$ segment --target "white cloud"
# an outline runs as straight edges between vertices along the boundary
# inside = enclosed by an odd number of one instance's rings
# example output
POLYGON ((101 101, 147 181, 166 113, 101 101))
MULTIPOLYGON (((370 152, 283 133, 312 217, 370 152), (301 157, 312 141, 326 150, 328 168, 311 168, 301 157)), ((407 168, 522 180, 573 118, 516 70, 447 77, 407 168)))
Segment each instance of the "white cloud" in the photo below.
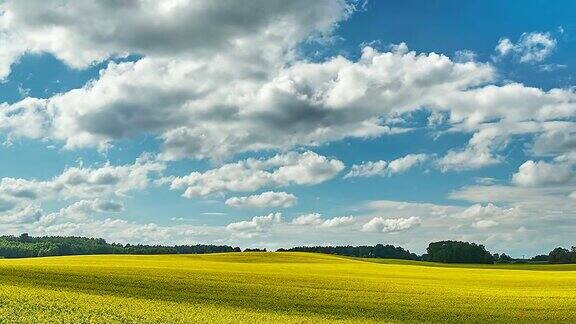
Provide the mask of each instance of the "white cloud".
POLYGON ((506 56, 510 54, 514 54, 517 55, 519 61, 523 63, 530 63, 541 62, 551 55, 557 44, 557 42, 550 33, 530 32, 532 33, 523 33, 517 43, 515 45, 509 38, 501 38, 496 48, 497 53, 501 56, 506 56))
POLYGON ((299 216, 292 221, 292 224, 299 225, 319 225, 323 223, 322 216, 321 214, 317 213, 310 213, 308 214, 304 214, 299 216))
POLYGON ((548 187, 525 187, 502 185, 475 185, 471 186, 466 186, 450 193, 448 198, 473 202, 503 202, 507 203, 528 202, 538 203, 538 201, 550 203, 551 201, 558 202, 558 200, 563 194, 565 197, 567 188, 554 186, 548 187))
POLYGON ((122 196, 131 191, 144 189, 149 185, 151 175, 161 173, 165 168, 165 164, 151 160, 147 155, 137 159, 135 163, 131 165, 114 166, 107 164, 99 168, 73 167, 67 169, 61 174, 47 181, 43 181, 14 178, 0 178, 0 196, 12 200, 29 200, 36 201, 60 199, 88 198, 112 196, 122 196))
POLYGON ((165 168, 164 164, 153 160, 148 156, 144 155, 136 160, 134 164, 129 165, 113 166, 108 163, 100 167, 86 167, 82 166, 69 168, 51 179, 42 181, 33 179, 5 178, 0 179, 0 222, 21 223, 32 224, 38 222, 44 225, 60 223, 65 220, 76 222, 87 219, 96 213, 107 212, 120 212, 124 210, 124 204, 118 199, 126 197, 131 192, 144 190, 150 185, 152 178, 160 174, 165 168), (40 207, 57 201, 72 201, 71 205, 56 212, 44 213, 40 207))
POLYGON ((241 237, 247 237, 249 238, 260 234, 264 232, 270 228, 275 224, 281 223, 282 219, 282 213, 271 213, 265 216, 254 216, 251 220, 247 221, 243 221, 231 223, 226 226, 226 229, 237 235, 241 237))
POLYGON ((491 203, 485 205, 475 204, 467 208, 461 212, 456 214, 455 217, 465 219, 490 219, 507 218, 514 217, 520 213, 514 208, 502 208, 495 205, 491 203))
POLYGON ((127 243, 156 244, 196 244, 210 242, 217 244, 222 244, 221 240, 224 227, 188 226, 190 225, 161 226, 154 223, 146 223, 142 224, 121 219, 107 218, 103 220, 92 219, 91 218, 80 220, 68 220, 64 222, 52 222, 45 224, 41 222, 36 223, 29 227, 17 229, 21 232, 26 231, 35 236, 46 235, 80 236, 91 237, 100 237, 104 238, 110 242, 127 243))
POLYGON ((292 224, 296 225, 305 226, 316 226, 326 228, 332 228, 350 225, 354 224, 356 222, 356 218, 352 216, 347 216, 335 217, 327 219, 323 219, 321 214, 317 213, 311 213, 309 214, 304 214, 299 216, 292 221, 292 224))
POLYGON ((242 197, 232 197, 226 200, 224 204, 234 207, 254 207, 261 208, 278 207, 287 208, 292 206, 297 202, 297 197, 292 194, 284 192, 278 192, 268 191, 260 194, 242 197))
POLYGON ((449 150, 447 154, 436 161, 438 166, 442 172, 453 170, 459 171, 468 170, 473 170, 499 163, 502 160, 492 152, 494 144, 501 134, 494 128, 484 128, 473 135, 465 149, 461 150, 449 150))
POLYGON ((65 222, 83 222, 90 219, 97 213, 107 213, 109 212, 116 213, 124 211, 124 205, 121 201, 100 199, 99 198, 92 200, 81 200, 59 210, 59 211, 42 216, 38 221, 44 226, 50 225, 61 224, 65 222))
POLYGON ((388 174, 387 170, 388 162, 386 161, 380 160, 378 161, 372 161, 364 162, 358 165, 353 165, 350 172, 345 175, 344 178, 359 177, 365 177, 380 176, 388 174))
POLYGON ((0 131, 5 131, 8 135, 7 143, 9 144, 12 139, 23 138, 39 139, 43 137, 45 132, 45 124, 49 118, 45 110, 46 101, 42 99, 25 98, 16 105, 12 106, 5 103, 0 104, 0 131))
POLYGON ((254 1, 242 4, 226 1, 178 1, 162 2, 141 0, 124 2, 80 2, 71 0, 61 1, 57 5, 39 0, 26 1, 4 1, 0 6, 0 33, 3 46, 0 52, 0 78, 5 77, 9 73, 10 65, 25 53, 51 53, 71 67, 84 68, 111 57, 117 57, 132 53, 161 58, 166 57, 212 57, 221 52, 235 52, 239 56, 249 56, 253 59, 265 60, 311 35, 329 32, 337 21, 345 18, 353 8, 342 1, 316 1, 312 3, 305 1, 254 1))
POLYGON ((500 159, 494 156, 490 151, 484 150, 478 150, 474 148, 467 148, 463 150, 451 150, 443 157, 437 161, 440 168, 443 172, 454 170, 458 171, 469 170, 473 170, 499 163, 500 159))
POLYGON ((497 183, 498 181, 499 180, 491 177, 475 177, 474 179, 476 183, 483 185, 492 185, 497 183))
POLYGON ((426 161, 429 157, 425 154, 409 154, 401 158, 393 160, 389 162, 381 160, 373 162, 374 161, 365 162, 359 165, 353 165, 350 172, 343 178, 358 177, 387 176, 391 176, 391 175, 404 172, 413 167, 426 161))
POLYGON ((475 168, 500 162, 499 156, 493 156, 491 141, 503 142, 508 136, 539 132, 543 123, 573 116, 576 112, 576 95, 572 89, 553 89, 546 91, 514 83, 498 86, 490 84, 497 78, 494 68, 488 64, 475 62, 457 63, 442 55, 400 51, 381 53, 367 46, 358 61, 337 57, 318 63, 293 60, 279 68, 263 67, 266 76, 254 78, 254 72, 232 67, 232 63, 191 60, 171 60, 146 57, 136 62, 111 64, 101 74, 99 79, 81 88, 46 99, 30 99, 10 105, 5 111, 15 111, 4 118, 16 119, 28 111, 33 111, 39 130, 31 134, 19 130, 24 123, 6 123, 5 131, 14 136, 46 137, 64 141, 67 148, 92 146, 105 148, 116 140, 143 134, 153 134, 163 141, 161 158, 170 160, 186 157, 222 159, 239 152, 292 148, 296 146, 312 146, 352 137, 364 138, 397 133, 401 131, 382 124, 382 117, 404 113, 427 107, 434 112, 446 115, 452 131, 475 132, 467 149, 452 149, 441 164, 445 170, 462 168, 465 164, 475 168), (35 102, 35 109, 23 109, 31 100, 35 102), (478 136, 486 138, 484 143, 473 143, 478 136), (495 130, 497 134, 490 136, 488 128, 495 130), (527 122, 534 123, 533 127, 523 127, 527 122), (190 75, 203 76, 194 79, 190 75))
POLYGON ((529 160, 522 164, 519 168, 518 172, 513 175, 512 182, 518 186, 531 187, 566 184, 575 178, 575 175, 571 165, 567 164, 559 164, 549 163, 542 161, 536 161, 529 160))
POLYGON ((457 62, 462 63, 466 62, 475 61, 477 56, 478 55, 474 52, 470 50, 459 50, 455 52, 454 59, 457 62))
POLYGON ((472 224, 472 226, 479 229, 484 229, 493 227, 498 225, 499 223, 493 220, 481 220, 476 222, 472 224))
POLYGON ((335 217, 324 220, 322 224, 319 225, 322 227, 331 228, 345 226, 350 225, 355 223, 356 219, 354 216, 342 216, 338 217, 335 217))
POLYGON ((9 211, 11 212, 0 213, 0 223, 5 224, 9 224, 32 223, 38 221, 43 216, 43 211, 39 207, 35 205, 30 204, 18 209, 9 211))
POLYGON ((576 123, 568 121, 556 121, 545 124, 543 128, 543 132, 537 135, 532 147, 532 152, 537 155, 547 155, 568 153, 576 151, 576 123))
POLYGON ((302 185, 311 185, 320 183, 331 179, 344 169, 344 165, 341 161, 325 157, 310 151, 301 153, 291 152, 277 155, 265 160, 249 159, 223 165, 221 167, 204 172, 194 172, 186 176, 172 179, 171 184, 171 190, 184 190, 183 196, 188 198, 221 194, 229 191, 236 192, 249 192, 258 190, 265 187, 281 187, 293 184, 302 185))
POLYGON ((408 218, 393 218, 373 217, 370 221, 363 225, 362 231, 367 232, 381 232, 385 233, 392 232, 396 232, 410 229, 410 228, 421 225, 421 218, 413 216, 408 218))
POLYGON ((495 49, 500 55, 504 56, 510 54, 514 49, 514 44, 507 38, 501 38, 499 42, 495 49))
MULTIPOLYGON (((295 147, 314 146, 351 137, 362 138, 398 133, 407 130, 386 125, 385 118, 427 107, 433 116, 445 116, 452 130, 480 134, 488 123, 500 131, 501 142, 511 135, 505 129, 516 129, 515 134, 536 133, 534 129, 518 130, 518 124, 528 122, 539 123, 573 117, 576 111, 576 96, 573 89, 553 89, 546 91, 516 83, 496 85, 497 73, 492 65, 471 60, 452 60, 443 54, 411 52, 404 43, 392 47, 391 52, 380 52, 369 46, 363 47, 360 59, 353 61, 338 55, 320 62, 309 62, 298 57, 297 45, 313 37, 326 36, 353 11, 353 6, 342 1, 268 1, 257 1, 248 5, 216 1, 178 2, 171 5, 147 1, 113 4, 108 2, 89 4, 66 1, 55 7, 37 0, 32 2, 6 1, 1 5, 0 34, 9 46, 0 49, 1 73, 6 74, 11 63, 24 53, 51 53, 68 65, 79 68, 114 57, 135 54, 142 58, 135 62, 109 63, 96 79, 79 88, 44 99, 28 98, 13 104, 4 104, 0 112, 0 128, 10 140, 21 137, 49 139, 64 143, 65 148, 94 147, 105 149, 117 141, 145 134, 153 136, 162 142, 161 159, 206 158, 222 161, 237 153, 267 150, 288 150, 295 147)), ((470 143, 467 148, 452 148, 439 163, 442 170, 477 168, 501 162, 492 145, 483 146, 470 143)), ((504 39, 498 48, 502 54, 517 53, 523 61, 540 61, 554 49, 555 41, 548 33, 524 33, 516 45, 504 39)))

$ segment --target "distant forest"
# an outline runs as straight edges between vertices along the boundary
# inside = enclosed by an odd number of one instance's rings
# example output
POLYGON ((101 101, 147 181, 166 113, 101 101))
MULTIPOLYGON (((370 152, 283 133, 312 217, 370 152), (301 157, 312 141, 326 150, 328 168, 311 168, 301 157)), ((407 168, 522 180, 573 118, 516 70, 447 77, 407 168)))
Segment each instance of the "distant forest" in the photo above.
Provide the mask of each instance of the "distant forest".
POLYGON ((177 245, 173 246, 151 245, 139 245, 108 243, 103 239, 97 238, 49 236, 43 237, 32 237, 25 233, 18 237, 14 236, 0 236, 0 257, 9 258, 39 257, 44 256, 82 255, 95 254, 195 254, 210 253, 233 252, 240 252, 241 248, 222 245, 177 245))
POLYGON ((378 244, 374 246, 318 246, 308 247, 304 246, 300 247, 295 247, 287 249, 278 249, 277 252, 313 252, 346 256, 369 258, 382 258, 393 259, 416 260, 422 259, 416 254, 402 248, 391 245, 386 245, 378 244))
MULTIPOLYGON (((479 244, 459 241, 442 241, 430 243, 427 249, 427 253, 420 256, 401 247, 379 244, 372 246, 303 246, 276 250, 280 252, 311 252, 355 257, 370 258, 398 259, 450 263, 480 263, 484 264, 501 263, 576 263, 576 248, 572 246, 570 250, 559 247, 553 250, 547 255, 538 255, 528 259, 515 259, 505 254, 493 254, 486 250, 484 246, 479 244)), ((156 245, 139 245, 109 243, 100 238, 50 236, 40 237, 33 237, 25 233, 18 236, 0 236, 0 258, 17 258, 51 256, 102 254, 194 254, 236 252, 242 252, 241 248, 225 245, 176 245, 172 246, 156 245)), ((266 249, 248 248, 243 252, 266 252, 266 249)))

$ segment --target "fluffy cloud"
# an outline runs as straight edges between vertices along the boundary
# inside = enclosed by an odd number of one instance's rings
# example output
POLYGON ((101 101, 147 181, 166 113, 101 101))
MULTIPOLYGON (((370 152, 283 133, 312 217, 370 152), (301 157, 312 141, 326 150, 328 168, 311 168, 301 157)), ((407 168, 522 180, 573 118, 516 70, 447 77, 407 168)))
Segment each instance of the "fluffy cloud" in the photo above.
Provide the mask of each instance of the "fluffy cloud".
POLYGON ((396 232, 410 229, 410 228, 421 225, 421 218, 413 216, 408 218, 393 218, 373 217, 370 221, 363 225, 362 231, 367 232, 381 232, 385 233, 392 232, 396 232))
POLYGON ((12 139, 21 138, 39 139, 45 136, 45 128, 49 117, 45 109, 46 107, 46 103, 44 99, 26 98, 17 105, 12 106, 5 103, 0 104, 0 131, 6 132, 8 134, 7 143, 9 144, 12 139))
POLYGON ((209 57, 220 52, 236 52, 238 56, 247 56, 254 60, 266 60, 314 33, 330 32, 336 22, 346 17, 353 8, 342 1, 323 0, 312 3, 305 1, 254 1, 242 4, 228 0, 206 1, 179 1, 161 2, 144 0, 117 2, 81 2, 69 0, 61 1, 57 4, 39 0, 27 1, 4 1, 0 6, 0 35, 4 45, 0 51, 0 77, 4 77, 9 73, 10 65, 25 53, 49 52, 73 68, 83 68, 111 57, 117 57, 132 53, 155 57, 209 57))
POLYGON ((350 225, 355 224, 356 218, 352 216, 348 216, 336 217, 327 219, 323 219, 321 214, 318 213, 302 214, 294 219, 293 218, 292 224, 296 225, 305 226, 317 226, 327 228, 331 228, 350 225))
POLYGON ((304 214, 299 216, 292 221, 292 224, 299 225, 319 225, 323 222, 322 217, 322 215, 318 213, 310 213, 308 214, 304 214))
POLYGON ((69 168, 62 173, 48 180, 41 181, 32 179, 6 178, 0 179, 0 222, 15 224, 30 224, 31 228, 22 230, 33 230, 38 227, 55 226, 66 221, 74 223, 89 220, 93 214, 105 212, 120 212, 124 210, 124 205, 118 198, 123 198, 130 192, 143 190, 149 186, 153 178, 159 175, 165 168, 164 164, 153 160, 148 156, 144 155, 136 160, 134 164, 114 166, 107 163, 103 166, 91 168, 82 166, 69 168), (72 201, 72 204, 55 212, 45 213, 41 207, 49 202, 53 203, 57 201, 72 201))
POLYGON ((483 219, 490 218, 511 217, 516 214, 516 210, 512 208, 508 209, 499 207, 491 203, 485 205, 475 204, 467 208, 460 213, 456 215, 456 217, 466 219, 483 219))
POLYGON ((391 175, 404 172, 413 167, 426 161, 428 157, 426 154, 409 154, 401 158, 389 162, 380 160, 373 162, 371 161, 363 163, 359 165, 353 165, 350 172, 343 178, 358 177, 385 176, 391 176, 391 175))
POLYGON ((91 221, 93 216, 98 213, 116 213, 124 211, 124 205, 121 201, 102 199, 98 198, 91 200, 81 200, 59 210, 59 211, 43 215, 39 219, 35 219, 41 227, 58 226, 67 223, 79 223, 91 221))
POLYGON ((282 219, 282 213, 271 213, 265 216, 254 216, 251 220, 247 221, 243 221, 227 224, 226 229, 237 235, 241 237, 247 237, 249 238, 260 234, 264 232, 270 228, 275 224, 281 223, 282 219))
MULTIPOLYGON (((110 63, 96 79, 82 87, 44 99, 28 98, 10 105, 4 104, 0 112, 0 129, 10 137, 47 138, 63 142, 66 148, 93 147, 104 149, 118 140, 150 133, 162 142, 162 158, 168 160, 190 157, 220 160, 229 158, 236 153, 317 145, 352 137, 366 138, 405 131, 384 124, 385 118, 427 107, 434 116, 445 116, 451 130, 475 133, 467 147, 451 150, 437 163, 442 170, 475 169, 502 161, 493 150, 513 134, 538 133, 537 127, 520 130, 520 124, 530 122, 537 124, 573 117, 576 111, 576 96, 573 89, 553 89, 545 91, 515 83, 494 86, 498 76, 493 66, 471 60, 452 60, 443 54, 410 52, 404 43, 394 46, 390 52, 380 52, 371 47, 363 47, 361 57, 355 61, 339 56, 316 62, 303 61, 295 54, 298 45, 311 37, 327 35, 354 10, 352 5, 336 0, 315 1, 313 5, 303 1, 265 1, 242 5, 221 1, 177 1, 169 5, 148 1, 135 1, 114 5, 107 2, 92 4, 63 1, 61 6, 52 6, 40 1, 27 2, 7 1, 1 5, 0 36, 10 45, 0 50, 4 65, 0 70, 6 74, 12 61, 24 53, 49 52, 70 66, 81 68, 113 57, 136 54, 141 58, 134 62, 110 63), (499 130, 498 134, 482 143, 472 143, 488 127, 499 130)), ((503 40, 498 48, 502 54, 518 53, 523 61, 539 61, 552 51, 555 42, 548 33, 523 34, 517 44, 503 40)))
POLYGON ((557 43, 550 33, 530 32, 532 33, 523 33, 515 45, 509 38, 502 38, 496 47, 497 53, 501 56, 505 56, 511 54, 517 55, 519 61, 523 63, 531 63, 540 62, 547 58, 552 53, 555 48, 557 43))
MULTIPOLYGON (((390 127, 381 125, 378 118, 392 111, 417 108, 425 103, 419 102, 440 89, 455 90, 477 85, 492 78, 493 72, 490 66, 471 62, 461 64, 451 62, 447 57, 433 54, 419 56, 412 52, 379 53, 367 46, 359 62, 352 62, 342 57, 337 57, 323 63, 295 62, 285 69, 273 71, 270 79, 252 78, 253 72, 246 73, 222 63, 144 58, 138 61, 118 64, 112 63, 102 72, 99 79, 81 88, 41 101, 47 119, 43 124, 46 136, 65 141, 67 148, 91 146, 106 147, 110 141, 131 137, 143 133, 157 134, 163 139, 164 159, 175 159, 188 156, 199 157, 225 157, 237 152, 290 147, 297 145, 313 145, 345 138, 374 136, 394 132, 390 127), (376 91, 377 87, 398 87, 387 92, 376 91), (202 75, 202 78, 190 78, 189 75, 202 75), (414 98, 411 93, 420 93, 414 98)), ((12 105, 10 109, 23 113, 22 102, 12 105)))
POLYGON ((493 220, 480 220, 476 222, 475 221, 472 226, 479 229, 484 229, 493 227, 498 225, 499 223, 493 220))
POLYGON ((186 225, 172 226, 163 226, 153 223, 146 223, 142 224, 121 219, 109 218, 102 220, 88 218, 81 220, 68 220, 64 222, 53 222, 45 223, 39 222, 27 227, 19 228, 16 234, 23 231, 27 231, 32 235, 66 235, 92 237, 101 237, 111 242, 126 243, 161 244, 196 244, 210 242, 217 244, 222 244, 221 240, 224 229, 221 227, 191 226, 186 225))
POLYGON ((0 223, 7 224, 33 223, 34 222, 39 221, 43 214, 43 211, 39 207, 35 205, 29 204, 19 209, 15 210, 5 213, 0 213, 0 223))
MULTIPOLYGON (((254 72, 243 72, 226 64, 179 59, 174 60, 145 57, 136 62, 112 63, 101 74, 99 79, 83 87, 43 100, 36 100, 34 109, 28 107, 32 99, 12 104, 6 110, 14 111, 7 118, 22 118, 32 110, 34 116, 45 116, 45 120, 36 123, 43 132, 35 132, 34 137, 43 136, 64 141, 67 148, 91 146, 103 148, 118 139, 134 137, 139 134, 154 134, 162 140, 162 159, 177 159, 186 157, 222 159, 241 152, 269 149, 288 149, 295 146, 311 146, 352 137, 370 137, 396 133, 400 130, 382 124, 382 116, 407 112, 426 107, 437 113, 445 113, 453 131, 476 132, 466 149, 450 151, 440 164, 443 169, 457 169, 468 164, 475 168, 500 162, 491 150, 510 135, 540 132, 541 127, 523 127, 522 123, 530 122, 538 124, 573 116, 576 110, 576 95, 572 89, 553 89, 546 91, 513 83, 500 86, 491 85, 497 75, 491 65, 475 62, 455 63, 444 55, 411 53, 404 44, 391 52, 382 53, 365 46, 359 60, 354 62, 342 57, 335 57, 320 63, 293 61, 285 67, 267 71, 267 77, 254 78, 254 72)), ((4 130, 13 136, 31 136, 17 129, 21 123, 14 122, 4 130)))
POLYGON ((472 186, 466 186, 457 190, 453 191, 449 194, 448 198, 473 202, 483 202, 487 203, 494 202, 515 203, 520 202, 531 202, 537 204, 538 201, 542 202, 546 201, 547 205, 563 201, 559 198, 567 195, 566 188, 556 186, 546 187, 525 187, 505 185, 474 185, 472 186))
POLYGON ((486 149, 480 150, 475 147, 469 147, 462 150, 450 150, 447 154, 437 161, 440 168, 444 173, 451 170, 461 171, 466 170, 473 170, 499 163, 500 159, 494 156, 493 153, 486 149))
POLYGON ((297 202, 297 197, 291 194, 284 192, 276 192, 268 191, 260 194, 242 197, 232 197, 226 200, 224 204, 234 207, 256 207, 260 208, 271 207, 278 207, 287 208, 292 206, 297 202))
POLYGON ((236 192, 249 192, 258 190, 264 187, 281 187, 293 184, 302 185, 311 185, 320 183, 331 179, 344 169, 344 165, 341 161, 325 157, 310 151, 301 153, 291 152, 284 154, 279 154, 265 160, 260 160, 251 158, 234 163, 222 165, 221 167, 204 172, 194 172, 186 176, 172 179, 171 184, 171 190, 184 190, 183 196, 188 198, 221 194, 229 191, 236 192))
POLYGON ((74 167, 66 169, 63 173, 47 181, 43 181, 14 178, 0 178, 0 197, 10 200, 24 200, 33 201, 61 199, 87 198, 113 196, 122 196, 131 191, 144 189, 149 185, 151 176, 164 170, 165 164, 151 160, 147 155, 137 159, 135 163, 130 165, 114 166, 107 164, 98 168, 74 167))
POLYGON ((575 178, 574 172, 570 164, 561 164, 549 163, 542 161, 536 161, 529 160, 522 164, 519 168, 518 172, 514 174, 512 179, 513 183, 520 186, 531 187, 566 184, 575 178))
POLYGON ((111 141, 148 132, 164 138, 165 158, 226 156, 236 151, 277 147, 283 138, 270 143, 256 143, 246 128, 258 128, 258 117, 250 113, 252 99, 246 96, 259 91, 263 81, 275 77, 278 69, 293 60, 295 45, 308 39, 326 35, 355 8, 341 0, 320 0, 311 4, 305 1, 259 1, 241 5, 227 0, 209 1, 179 1, 168 4, 142 0, 118 4, 107 3, 83 4, 72 1, 63 1, 57 6, 40 1, 27 2, 7 1, 0 6, 0 35, 7 45, 0 50, 0 78, 7 76, 11 64, 23 53, 48 52, 72 67, 83 68, 110 58, 134 54, 144 57, 137 62, 111 63, 94 82, 45 101, 31 98, 1 110, 0 120, 8 120, 0 126, 12 136, 47 137, 65 141, 67 148, 92 146, 106 149, 111 141), (32 119, 37 127, 33 132, 24 125, 32 119), (32 101, 38 103, 34 109, 24 108, 32 101), (211 134, 213 129, 219 129, 220 139, 211 134), (216 140, 207 143, 207 137, 216 140))
POLYGON ((576 123, 567 121, 557 121, 555 122, 547 123, 544 127, 543 132, 537 136, 532 147, 533 154, 540 155, 562 154, 568 152, 572 152, 576 151, 576 123))
POLYGON ((355 223, 356 219, 355 217, 351 216, 342 216, 338 217, 335 217, 324 220, 320 225, 322 227, 330 228, 344 226, 350 225, 355 223))
POLYGON ((489 127, 488 128, 484 128, 473 135, 465 149, 459 150, 449 150, 447 154, 436 161, 439 168, 444 172, 452 170, 460 171, 467 170, 473 170, 499 163, 501 159, 492 152, 497 143, 498 138, 504 136, 496 127, 489 127))

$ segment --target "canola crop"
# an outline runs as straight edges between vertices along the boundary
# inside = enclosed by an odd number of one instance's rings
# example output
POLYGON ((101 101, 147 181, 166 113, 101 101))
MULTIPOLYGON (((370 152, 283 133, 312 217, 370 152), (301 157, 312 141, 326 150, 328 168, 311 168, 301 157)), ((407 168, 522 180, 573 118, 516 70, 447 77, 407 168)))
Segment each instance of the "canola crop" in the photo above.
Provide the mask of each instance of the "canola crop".
POLYGON ((239 323, 279 322, 283 323, 356 322, 506 322, 576 322, 576 266, 564 265, 450 266, 408 261, 355 259, 308 253, 226 253, 205 255, 169 255, 147 256, 123 255, 77 256, 0 260, 0 323, 183 323, 196 322, 239 323))

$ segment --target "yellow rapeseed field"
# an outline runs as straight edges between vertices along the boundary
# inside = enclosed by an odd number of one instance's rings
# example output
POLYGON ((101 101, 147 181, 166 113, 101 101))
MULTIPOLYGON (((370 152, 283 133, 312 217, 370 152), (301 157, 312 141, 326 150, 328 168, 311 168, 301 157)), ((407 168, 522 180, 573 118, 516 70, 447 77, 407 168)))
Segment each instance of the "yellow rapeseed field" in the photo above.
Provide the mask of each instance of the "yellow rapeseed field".
POLYGON ((230 253, 226 254, 195 255, 130 256, 126 255, 82 256, 0 260, 0 322, 118 323, 255 322, 307 322, 314 323, 326 321, 363 322, 576 322, 576 266, 443 266, 414 262, 382 260, 363 260, 308 253, 230 253))

